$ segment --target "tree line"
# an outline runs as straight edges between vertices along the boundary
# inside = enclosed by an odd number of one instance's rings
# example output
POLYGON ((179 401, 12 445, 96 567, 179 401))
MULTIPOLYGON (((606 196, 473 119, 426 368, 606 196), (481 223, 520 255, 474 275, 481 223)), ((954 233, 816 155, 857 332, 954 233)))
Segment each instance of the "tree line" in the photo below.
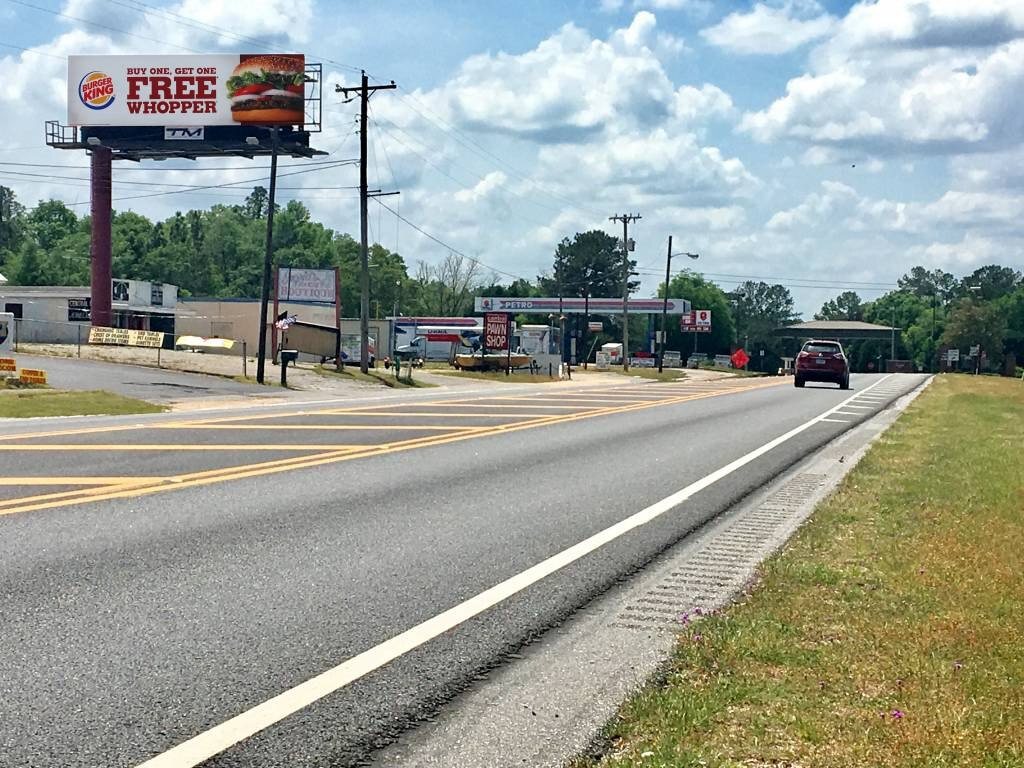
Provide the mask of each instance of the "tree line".
MULTIPOLYGON (((824 320, 858 320, 901 328, 895 357, 910 360, 921 369, 936 369, 942 348, 982 346, 988 367, 999 370, 1012 357, 1024 360, 1024 285, 1020 271, 988 264, 959 279, 951 273, 917 266, 899 280, 896 289, 868 302, 849 290, 826 302, 814 318, 824 320)), ((420 260, 410 269, 403 256, 376 243, 369 249, 371 314, 379 318, 390 315, 461 316, 473 314, 474 296, 621 296, 627 279, 631 293, 638 288, 635 259, 625 258, 618 238, 595 229, 565 238, 555 246, 550 269, 532 279, 505 280, 473 257, 451 251, 436 264, 420 260)), ((241 204, 186 211, 156 222, 134 212, 116 212, 111 220, 114 276, 177 284, 183 296, 258 297, 260 289, 268 198, 265 188, 256 186, 241 204)), ((728 291, 694 271, 684 269, 659 286, 659 297, 688 298, 694 308, 712 310, 713 328, 710 334, 682 334, 676 317, 668 323, 666 348, 682 352, 728 353, 742 345, 752 357, 751 367, 774 371, 783 355, 795 354, 796 341, 775 337, 774 329, 800 320, 789 288, 780 284, 749 280, 728 291)), ((26 285, 86 285, 89 281, 89 219, 56 200, 42 201, 30 209, 20 203, 12 191, 0 185, 0 270, 11 283, 26 285)), ((359 304, 359 243, 349 234, 334 231, 313 220, 305 204, 294 200, 275 208, 274 259, 277 265, 299 268, 340 268, 342 305, 347 315, 356 315, 359 304)), ((576 339, 578 358, 605 340, 622 338, 620 317, 589 318, 603 323, 602 333, 588 333, 582 316, 567 317, 567 332, 576 339)), ((889 341, 863 341, 847 345, 854 370, 868 370, 890 356, 889 341)), ((630 334, 634 350, 645 349, 657 325, 644 316, 632 316, 630 334)), ((558 324, 554 317, 522 314, 520 322, 558 324)))

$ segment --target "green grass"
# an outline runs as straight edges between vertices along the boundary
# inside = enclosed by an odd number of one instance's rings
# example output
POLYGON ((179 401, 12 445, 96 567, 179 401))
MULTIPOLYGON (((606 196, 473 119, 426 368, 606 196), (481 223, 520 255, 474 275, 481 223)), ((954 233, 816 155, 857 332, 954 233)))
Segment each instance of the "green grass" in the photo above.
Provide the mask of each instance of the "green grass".
POLYGON ((101 415, 142 414, 164 412, 165 407, 103 391, 58 391, 47 389, 20 389, 0 387, 0 418, 24 418, 50 416, 101 415))
POLYGON ((678 369, 665 369, 660 374, 656 368, 645 368, 633 366, 627 371, 623 370, 621 366, 611 366, 607 371, 599 371, 593 363, 586 370, 578 366, 573 368, 574 375, 580 371, 584 374, 593 373, 613 373, 629 377, 641 378, 665 382, 672 382, 684 380, 687 376, 686 372, 678 369))
POLYGON ((763 566, 761 582, 742 600, 723 613, 700 620, 685 629, 662 684, 649 686, 626 704, 608 730, 608 754, 598 762, 579 760, 575 765, 667 767, 948 768, 967 766, 1011 768, 1024 765, 1024 387, 1018 380, 943 375, 880 440, 787 547, 763 566))
POLYGON ((545 373, 532 374, 521 371, 514 371, 508 376, 502 371, 486 371, 488 372, 437 368, 431 368, 429 373, 468 379, 483 380, 506 383, 526 383, 543 384, 558 381, 557 376, 551 378, 545 373))
POLYGON ((375 369, 371 369, 364 375, 358 367, 347 366, 340 372, 331 367, 318 365, 313 368, 314 372, 324 376, 356 382, 368 383, 393 388, 428 388, 433 387, 437 385, 415 379, 415 372, 411 379, 406 376, 408 369, 404 367, 401 379, 396 379, 392 371, 379 371, 375 369))
POLYGON ((711 363, 701 363, 698 367, 702 370, 708 370, 731 374, 740 377, 755 377, 773 375, 767 373, 750 370, 738 369, 725 366, 721 366, 711 363))

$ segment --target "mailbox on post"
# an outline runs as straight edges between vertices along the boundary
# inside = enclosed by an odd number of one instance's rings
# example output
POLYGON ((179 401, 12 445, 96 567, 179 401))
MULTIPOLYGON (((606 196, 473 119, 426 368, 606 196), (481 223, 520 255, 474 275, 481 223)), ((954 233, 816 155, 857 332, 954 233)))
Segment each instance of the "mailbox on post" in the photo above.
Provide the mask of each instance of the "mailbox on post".
POLYGON ((280 349, 281 387, 287 387, 287 370, 289 363, 295 363, 299 354, 298 350, 290 349, 280 349))

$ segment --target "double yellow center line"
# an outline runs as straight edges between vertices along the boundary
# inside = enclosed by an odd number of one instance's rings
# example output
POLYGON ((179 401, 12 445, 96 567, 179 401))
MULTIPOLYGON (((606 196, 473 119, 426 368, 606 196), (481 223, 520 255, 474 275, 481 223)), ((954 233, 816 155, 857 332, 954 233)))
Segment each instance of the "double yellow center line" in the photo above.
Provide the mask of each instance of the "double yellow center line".
MULTIPOLYGON (((278 413, 144 425, 125 425, 14 436, 0 439, 11 441, 22 439, 120 431, 155 427, 163 429, 321 429, 445 430, 445 433, 378 444, 334 446, 293 444, 266 446, 239 445, 233 446, 118 445, 72 444, 0 444, 0 450, 185 450, 191 449, 246 450, 315 450, 314 454, 164 477, 117 477, 88 479, 79 477, 11 478, 6 485, 81 485, 100 486, 10 499, 0 499, 0 516, 106 500, 141 496, 228 481, 262 476, 346 461, 453 443, 471 439, 657 407, 777 385, 773 383, 686 392, 657 399, 633 400, 624 404, 590 408, 572 413, 530 414, 527 420, 492 426, 468 426, 306 425, 267 425, 233 424, 229 422, 310 415, 361 415, 381 417, 410 416, 414 413, 380 413, 380 405, 364 408, 292 413, 278 413)), ((501 403, 471 404, 465 401, 440 401, 421 405, 468 407, 515 408, 501 403)), ((520 408, 545 408, 542 403, 533 402, 520 408)), ((492 396, 486 400, 506 400, 515 399, 492 396)), ((595 399, 601 399, 596 393, 588 393, 595 399)), ((643 395, 656 394, 646 390, 643 395)), ((567 401, 574 395, 567 393, 567 401)))

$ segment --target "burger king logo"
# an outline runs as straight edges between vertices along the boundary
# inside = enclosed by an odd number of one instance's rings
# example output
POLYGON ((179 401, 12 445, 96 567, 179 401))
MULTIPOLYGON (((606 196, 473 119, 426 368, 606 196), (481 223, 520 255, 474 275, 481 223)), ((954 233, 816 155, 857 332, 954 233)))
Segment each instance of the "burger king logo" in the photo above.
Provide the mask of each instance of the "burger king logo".
POLYGON ((114 88, 113 79, 104 72, 96 71, 91 71, 82 78, 79 85, 79 97, 84 106, 94 110, 100 110, 106 108, 114 102, 114 88))

